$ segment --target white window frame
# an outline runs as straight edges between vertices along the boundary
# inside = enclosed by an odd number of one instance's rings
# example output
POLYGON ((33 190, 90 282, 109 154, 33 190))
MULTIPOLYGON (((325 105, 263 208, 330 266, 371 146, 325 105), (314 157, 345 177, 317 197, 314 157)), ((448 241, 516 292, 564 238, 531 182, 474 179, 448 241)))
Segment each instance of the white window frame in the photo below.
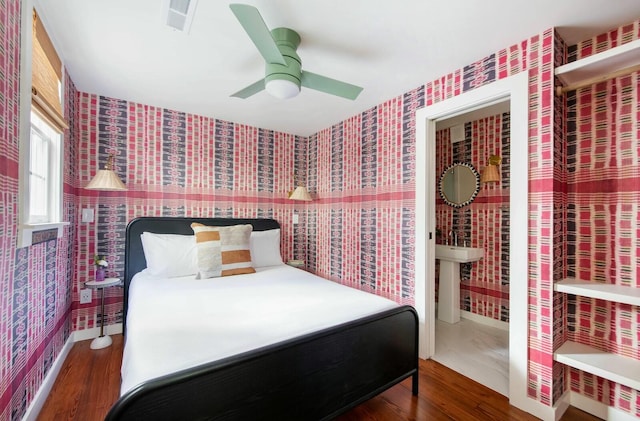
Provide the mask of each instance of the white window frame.
MULTIPOLYGON (((29 159, 29 178, 26 183, 28 186, 27 190, 29 194, 24 197, 27 212, 26 221, 29 225, 52 223, 59 222, 61 213, 61 201, 62 177, 61 168, 62 164, 61 149, 62 135, 36 113, 32 109, 30 120, 29 159), (34 193, 33 179, 38 176, 44 179, 44 198, 45 202, 41 212, 37 212, 33 203, 34 193), (35 145, 36 136, 42 140, 41 145, 35 145), (34 162, 42 152, 41 162, 34 162), (40 146, 44 151, 37 151, 40 146)), ((35 197, 41 195, 36 193, 35 197)))
MULTIPOLYGON (((61 133, 49 144, 50 150, 48 191, 50 198, 46 217, 33 219, 30 210, 30 177, 32 116, 31 97, 31 75, 32 71, 31 54, 33 42, 32 29, 32 13, 21 13, 21 42, 20 81, 20 120, 19 181, 19 206, 18 247, 26 247, 32 245, 33 233, 46 230, 57 229, 57 238, 63 237, 63 227, 70 224, 62 221, 63 191, 63 178, 62 174, 64 137, 61 133)), ((22 5, 22 10, 31 11, 34 6, 34 0, 23 0, 22 5)), ((41 119, 51 130, 55 132, 45 120, 41 119)), ((48 132, 41 129, 37 130, 48 132)))

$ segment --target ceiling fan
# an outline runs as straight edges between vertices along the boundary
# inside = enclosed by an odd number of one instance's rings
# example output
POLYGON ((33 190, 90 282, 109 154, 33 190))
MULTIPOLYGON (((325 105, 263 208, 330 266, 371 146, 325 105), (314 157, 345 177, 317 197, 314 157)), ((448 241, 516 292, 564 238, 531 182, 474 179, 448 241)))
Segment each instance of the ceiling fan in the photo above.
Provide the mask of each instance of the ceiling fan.
POLYGON ((354 85, 302 70, 301 60, 296 51, 301 39, 298 33, 288 28, 276 28, 270 31, 256 8, 250 5, 238 4, 230 4, 231 9, 265 60, 266 68, 266 77, 242 89, 230 96, 245 99, 263 90, 280 99, 287 99, 296 96, 300 91, 301 86, 345 98, 355 100, 363 89, 354 85))

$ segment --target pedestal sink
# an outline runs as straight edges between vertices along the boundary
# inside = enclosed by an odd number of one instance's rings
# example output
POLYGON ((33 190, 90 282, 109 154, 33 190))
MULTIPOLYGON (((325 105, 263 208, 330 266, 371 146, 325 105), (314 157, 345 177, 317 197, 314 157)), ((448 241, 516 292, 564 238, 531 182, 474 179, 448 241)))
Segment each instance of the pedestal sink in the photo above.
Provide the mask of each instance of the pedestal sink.
POLYGON ((460 319, 460 263, 466 263, 481 260, 484 256, 484 250, 480 248, 466 247, 436 244, 436 259, 440 260, 439 290, 438 311, 438 319, 450 323, 457 323, 460 319))

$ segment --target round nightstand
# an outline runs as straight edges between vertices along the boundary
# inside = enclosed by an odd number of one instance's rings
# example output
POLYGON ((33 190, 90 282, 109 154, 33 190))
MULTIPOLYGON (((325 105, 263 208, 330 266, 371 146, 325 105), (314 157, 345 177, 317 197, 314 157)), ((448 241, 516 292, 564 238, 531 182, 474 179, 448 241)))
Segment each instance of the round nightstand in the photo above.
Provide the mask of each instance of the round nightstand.
POLYGON ((89 281, 84 283, 87 288, 100 290, 101 296, 101 312, 100 335, 91 342, 90 347, 92 349, 101 349, 110 346, 112 343, 112 338, 108 335, 104 335, 104 324, 105 320, 104 309, 104 289, 110 287, 121 285, 121 280, 118 278, 107 278, 102 281, 89 281))

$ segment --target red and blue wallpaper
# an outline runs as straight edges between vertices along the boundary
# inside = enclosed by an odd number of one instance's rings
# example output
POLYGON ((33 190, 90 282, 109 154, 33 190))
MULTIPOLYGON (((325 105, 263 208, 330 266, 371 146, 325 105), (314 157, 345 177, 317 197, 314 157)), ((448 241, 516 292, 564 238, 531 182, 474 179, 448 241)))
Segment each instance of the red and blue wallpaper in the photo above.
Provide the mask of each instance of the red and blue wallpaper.
POLYGON ((308 141, 308 186, 316 199, 306 207, 308 250, 306 258, 308 268, 323 277, 392 299, 399 303, 413 304, 414 286, 413 250, 414 222, 414 173, 415 157, 412 153, 414 140, 414 110, 424 105, 424 90, 420 89, 384 103, 311 136, 308 141))
MULTIPOLYGON (((20 17, 21 1, 7 0, 0 3, 0 112, 0 356, 0 420, 20 420, 71 333, 70 314, 72 303, 71 291, 75 258, 74 248, 75 228, 77 217, 74 183, 75 159, 65 160, 64 169, 63 219, 71 224, 64 228, 63 238, 46 240, 29 247, 17 248, 19 213, 19 183, 20 49, 20 17)), ((65 106, 65 114, 73 127, 65 133, 64 155, 75 157, 73 124, 75 89, 68 77, 65 81, 65 97, 70 99, 65 106)))
MULTIPOLYGON (((567 184, 567 275, 582 280, 640 288, 640 168, 640 72, 636 72, 570 92, 566 98, 567 152, 566 172, 567 184)), ((631 358, 640 359, 640 311, 636 306, 578 296, 569 296, 566 315, 568 339, 631 358)), ((574 391, 640 417, 640 395, 638 391, 572 368, 568 374, 568 386, 574 391)), ((568 48, 569 59, 573 61, 640 38, 640 20, 568 48)))
MULTIPOLYGON (((77 101, 79 138, 78 207, 96 209, 96 223, 80 223, 77 228, 79 242, 76 268, 75 297, 84 282, 93 278, 93 254, 104 255, 109 263, 107 276, 124 276, 124 236, 127 223, 134 218, 144 216, 270 217, 279 220, 282 226, 282 250, 284 259, 304 258, 305 245, 300 243, 305 237, 299 233, 301 224, 294 226, 289 222, 302 205, 287 199, 287 192, 294 187, 294 174, 303 177, 306 161, 297 154, 306 151, 306 138, 195 115, 79 92, 77 101), (96 192, 81 188, 89 182, 99 165, 103 165, 110 154, 115 155, 114 168, 129 189, 125 192, 96 192)), ((91 305, 75 305, 72 316, 74 331, 95 327, 99 309, 95 300, 91 305)), ((122 290, 117 288, 105 289, 107 324, 122 322, 122 290)))
MULTIPOLYGON (((529 75, 530 205, 529 269, 511 277, 511 282, 526 282, 529 286, 529 324, 530 328, 528 385, 530 397, 550 406, 561 396, 564 373, 553 361, 554 332, 562 329, 559 316, 553 311, 554 256, 552 252, 554 241, 554 114, 553 73, 557 43, 554 31, 548 30, 390 100, 309 137, 309 184, 318 197, 308 208, 308 259, 312 270, 331 279, 404 302, 413 302, 413 278, 415 210, 415 110, 461 94, 471 89, 526 71, 529 75), (339 222, 343 225, 339 231, 334 224, 339 222)), ((499 296, 489 313, 503 318, 503 293, 491 293, 499 296)), ((470 308, 475 305, 470 298, 470 308)))
MULTIPOLYGON (((501 181, 482 184, 478 195, 471 204, 461 208, 454 208, 448 205, 438 196, 436 200, 436 225, 444 237, 452 230, 458 234, 460 244, 467 240, 470 247, 481 247, 484 251, 484 258, 478 261, 461 265, 460 308, 478 315, 506 322, 509 321, 509 220, 510 156, 510 119, 509 112, 466 123, 464 124, 465 140, 451 144, 449 129, 436 131, 436 168, 435 172, 438 177, 452 162, 463 162, 473 165, 479 173, 485 167, 490 155, 498 155, 503 159, 500 168, 501 181)), ((436 271, 436 284, 438 275, 436 271)))
MULTIPOLYGON (((580 91, 566 104, 567 136, 560 132, 566 108, 553 97, 553 68, 566 59, 562 40, 550 29, 323 130, 307 138, 76 91, 67 77, 66 110, 71 126, 65 137, 64 215, 70 223, 63 238, 17 250, 20 1, 0 1, 0 72, 0 240, 2 247, 0 301, 0 419, 20 419, 71 331, 93 328, 98 315, 98 299, 87 305, 78 304, 78 290, 92 275, 94 253, 107 255, 110 274, 122 276, 124 227, 131 218, 144 215, 270 217, 280 220, 283 228, 282 257, 305 259, 309 268, 322 276, 408 304, 414 301, 415 153, 415 110, 523 71, 529 74, 529 266, 510 280, 528 283, 529 296, 529 360, 528 375, 529 397, 552 406, 567 387, 638 414, 637 392, 572 371, 567 385, 564 367, 553 362, 553 348, 566 336, 585 341, 592 336, 604 338, 597 345, 626 354, 637 352, 637 316, 635 309, 596 302, 566 302, 553 292, 553 281, 567 273, 588 277, 611 276, 620 284, 637 279, 637 258, 630 250, 636 250, 637 224, 637 177, 626 172, 636 164, 637 150, 637 74, 580 91), (113 153, 117 172, 129 187, 125 193, 91 192, 82 188, 113 153), (601 165, 607 167, 623 192, 600 198, 598 189, 578 177, 587 177, 601 165), (583 264, 581 249, 591 246, 592 236, 611 244, 616 256, 602 255, 605 271, 583 264), (310 203, 288 202, 286 195, 298 181, 308 186, 316 200, 310 203), (602 125, 610 125, 619 153, 607 148, 602 159, 599 140, 602 125), (590 125, 571 124, 572 112, 586 116, 592 107, 608 109, 590 125), (96 209, 96 223, 81 223, 79 216, 82 208, 96 209), (574 173, 557 171, 563 159, 576 161, 574 173), (614 231, 608 220, 623 220, 622 231, 614 231), (563 308, 574 309, 566 319, 569 328, 565 330, 563 308), (293 213, 300 214, 300 224, 291 225, 293 213), (603 225, 591 234, 587 227, 603 225), (598 320, 601 311, 611 319, 598 320)), ((469 309, 487 307, 492 317, 505 318, 501 275, 492 274, 490 287, 469 286, 469 309)), ((638 37, 638 22, 568 50, 568 58, 580 57, 638 37)), ((485 190, 487 215, 504 221, 508 211, 503 204, 508 185, 485 190)), ((107 289, 107 324, 121 321, 122 300, 119 288, 107 289)), ((469 211, 447 220, 464 230, 483 212, 469 211)), ((469 276, 478 280, 485 276, 472 269, 469 276)), ((487 234, 495 239, 504 225, 487 234)), ((502 254, 506 243, 500 243, 495 255, 502 254)))

